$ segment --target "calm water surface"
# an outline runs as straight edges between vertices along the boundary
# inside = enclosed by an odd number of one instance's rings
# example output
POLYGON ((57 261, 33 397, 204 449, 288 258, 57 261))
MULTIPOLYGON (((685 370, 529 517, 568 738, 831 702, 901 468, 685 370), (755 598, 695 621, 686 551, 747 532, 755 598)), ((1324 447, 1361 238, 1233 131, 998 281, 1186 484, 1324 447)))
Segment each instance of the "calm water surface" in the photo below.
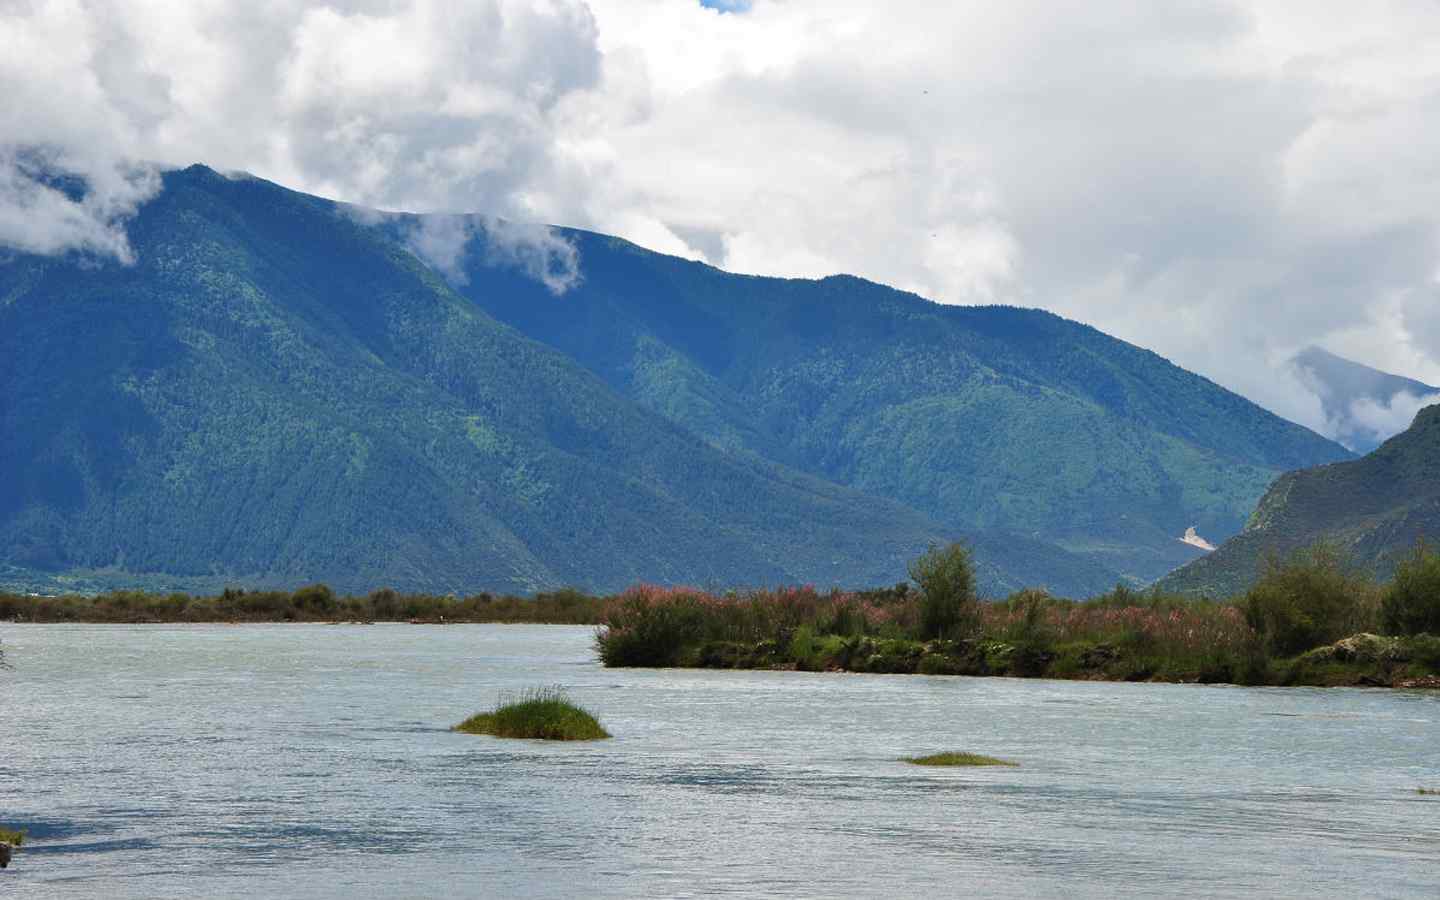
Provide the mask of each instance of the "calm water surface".
POLYGON ((0 821, 29 830, 33 842, 0 877, 4 897, 690 896, 711 894, 822 896, 1440 896, 1440 798, 1418 797, 1416 786, 1440 787, 1440 694, 1414 692, 1106 684, 907 676, 604 670, 593 659, 590 628, 527 626, 5 626, 0 631, 14 671, 0 673, 0 821), (507 689, 558 683, 599 714, 617 739, 582 746, 503 741, 445 730, 507 689), (1018 769, 923 770, 895 762, 897 755, 951 749, 992 753, 1021 761, 1018 769))

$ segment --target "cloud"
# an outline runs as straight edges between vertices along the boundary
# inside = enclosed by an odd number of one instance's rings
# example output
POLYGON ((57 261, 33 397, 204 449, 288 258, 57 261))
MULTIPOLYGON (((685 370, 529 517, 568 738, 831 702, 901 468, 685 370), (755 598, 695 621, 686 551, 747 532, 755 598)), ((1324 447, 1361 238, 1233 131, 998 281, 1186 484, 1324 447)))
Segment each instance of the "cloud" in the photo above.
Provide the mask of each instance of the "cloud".
POLYGON ((486 258, 489 263, 517 268, 544 284, 551 293, 559 296, 574 288, 581 280, 579 253, 573 243, 559 235, 549 227, 527 223, 518 223, 488 217, 483 222, 486 258))
POLYGON ((1440 393, 1423 396, 1403 391, 1395 394, 1385 403, 1366 397, 1359 398, 1351 402, 1349 409, 1349 420, 1345 424, 1345 430, 1339 437, 1348 438, 1358 434, 1371 439, 1385 439, 1409 428, 1420 410, 1440 402, 1440 393))
POLYGON ((405 231, 405 240, 410 250, 455 284, 468 282, 466 264, 476 254, 488 265, 515 269, 542 283, 554 295, 561 296, 581 282, 579 251, 573 243, 548 226, 513 222, 489 216, 435 214, 410 219, 405 231))
POLYGON ((658 0, 593 0, 607 67, 646 72, 644 93, 591 95, 615 111, 588 152, 608 180, 590 224, 634 236, 637 221, 652 218, 676 236, 723 234, 725 253, 717 259, 711 241, 690 248, 718 265, 755 273, 814 276, 844 270, 903 287, 945 303, 1006 302, 1047 308, 1141 344, 1314 428, 1326 427, 1320 399, 1280 367, 1302 346, 1323 341, 1361 361, 1433 382, 1440 373, 1440 122, 1440 7, 1404 0, 1381 7, 1282 0, 1059 4, 1045 2, 924 4, 757 2, 746 16, 716 16, 658 0))
POLYGON ((30 253, 49 255, 72 251, 129 264, 135 260, 123 225, 139 206, 159 189, 159 175, 153 167, 108 160, 93 162, 72 159, 58 148, 0 146, 0 245, 30 253))
MULTIPOLYGON (((582 0, 479 0, 475 2, 351 0, 325 4, 275 0, 261 4, 227 0, 183 4, 146 0, 117 4, 95 0, 0 0, 0 92, 0 134, 10 147, 0 155, 0 243, 38 254, 77 250, 129 260, 123 222, 156 190, 153 167, 136 168, 131 159, 178 167, 199 161, 220 169, 249 171, 295 188, 366 206, 427 212, 477 212, 521 221, 562 217, 576 178, 565 175, 556 121, 565 98, 597 86, 601 69, 594 19, 582 0), (37 153, 89 186, 82 199, 48 187, 27 160, 37 153)), ((529 249, 518 231, 506 230, 504 244, 553 285, 565 283, 564 251, 541 230, 529 249)))
MULTIPOLYGON (((1003 302, 1048 308, 1147 347, 1314 428, 1327 427, 1320 399, 1282 363, 1310 343, 1428 383, 1440 383, 1440 92, 1440 11, 1431 0, 1357 4, 1326 0, 1182 0, 1165 4, 960 1, 948 4, 862 0, 753 0, 740 16, 678 0, 338 0, 331 2, 0 0, 0 134, 19 146, 65 148, 66 164, 93 180, 86 201, 47 191, 6 155, 0 185, 0 241, 46 253, 68 246, 125 258, 124 219, 147 194, 115 161, 126 158, 250 171, 299 189, 378 208, 582 226, 745 272, 794 276, 852 272, 950 303, 1003 302)), ((555 286, 570 282, 573 262, 548 230, 487 235, 486 246, 555 286)), ((466 248, 455 225, 435 220, 411 243, 440 269, 466 248)))

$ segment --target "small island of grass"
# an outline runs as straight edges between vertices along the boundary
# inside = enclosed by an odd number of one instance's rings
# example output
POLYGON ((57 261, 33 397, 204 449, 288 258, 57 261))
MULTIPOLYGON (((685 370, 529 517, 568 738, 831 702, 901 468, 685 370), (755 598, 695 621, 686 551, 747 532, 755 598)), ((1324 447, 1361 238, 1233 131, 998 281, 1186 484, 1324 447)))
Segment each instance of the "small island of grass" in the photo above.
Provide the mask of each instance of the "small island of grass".
POLYGON ((944 752, 925 756, 902 758, 902 761, 921 766, 970 767, 997 766, 1016 767, 1018 763, 993 757, 978 754, 962 752, 944 752))
POLYGON ((1425 796, 1440 796, 1440 789, 1436 789, 1420 787, 1416 791, 1418 795, 1425 796))
POLYGON ((572 741, 605 739, 611 736, 589 712, 573 703, 561 688, 540 688, 526 691, 517 696, 503 694, 495 710, 476 714, 454 727, 454 731, 505 738, 572 741))
POLYGON ((25 836, 23 832, 0 828, 0 869, 8 868, 12 857, 13 848, 19 847, 24 841, 25 836))

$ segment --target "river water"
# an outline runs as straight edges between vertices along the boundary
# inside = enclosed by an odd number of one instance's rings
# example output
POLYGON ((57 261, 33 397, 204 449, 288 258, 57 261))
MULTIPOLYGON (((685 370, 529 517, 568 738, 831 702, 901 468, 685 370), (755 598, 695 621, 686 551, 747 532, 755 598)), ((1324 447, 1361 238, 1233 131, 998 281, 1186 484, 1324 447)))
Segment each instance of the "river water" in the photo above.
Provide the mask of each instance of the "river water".
POLYGON ((0 822, 28 830, 31 841, 0 876, 4 897, 672 897, 720 894, 767 896, 1336 896, 1440 896, 1440 797, 1420 797, 1417 786, 1440 787, 1440 694, 1397 691, 1274 689, 805 673, 603 670, 594 659, 591 628, 544 626, 13 626, 0 626, 12 671, 0 672, 0 822), (448 732, 448 726, 494 702, 501 690, 559 684, 599 715, 616 739, 586 744, 503 741, 448 732), (931 770, 898 763, 897 756, 952 749, 1007 756, 1020 768, 931 770))

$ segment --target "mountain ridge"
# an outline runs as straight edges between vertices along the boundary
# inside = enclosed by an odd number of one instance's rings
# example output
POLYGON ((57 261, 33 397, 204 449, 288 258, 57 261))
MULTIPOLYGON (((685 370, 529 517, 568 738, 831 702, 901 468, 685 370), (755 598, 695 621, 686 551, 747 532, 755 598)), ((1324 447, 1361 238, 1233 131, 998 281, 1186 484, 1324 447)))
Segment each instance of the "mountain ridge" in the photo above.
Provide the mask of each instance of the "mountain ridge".
MULTIPOLYGON (((893 584, 911 557, 930 542, 969 537, 993 592, 1042 583, 1061 593, 1098 592, 1125 574, 1101 536, 1090 546, 1043 529, 1049 463, 1018 452, 1041 436, 1072 441, 1080 424, 1098 449, 1137 471, 1201 460, 1214 482, 1212 493, 1170 515, 1183 487, 1158 475, 1134 492, 1153 508, 1130 536, 1157 567, 1194 550, 1172 548, 1197 507, 1238 507, 1292 455, 1321 458, 1343 451, 1222 391, 1189 420, 1128 388, 1148 350, 1109 360, 1115 342, 1090 328, 1092 347, 1060 345, 1075 371, 1026 362, 1027 355, 1080 327, 1045 314, 950 310, 878 285, 856 298, 857 278, 786 282, 713 271, 696 281, 694 265, 591 233, 557 232, 578 244, 584 281, 563 297, 471 240, 461 284, 415 257, 403 231, 416 217, 366 213, 262 181, 195 167, 166 173, 164 188, 129 225, 135 265, 16 254, 0 262, 0 464, 21 476, 0 484, 0 565, 40 573, 111 572, 270 584, 323 579, 343 589, 532 590, 570 584, 609 590, 634 580, 687 581, 710 587, 806 580, 820 584, 893 584), (571 348, 538 339, 500 314, 526 310, 593 324, 620 311, 622 293, 646 321, 623 336, 612 327, 570 328, 571 348), (1206 435, 1228 414, 1241 417, 1231 456, 1101 414, 1126 403, 1206 435), (684 287, 684 304, 646 290, 660 270, 684 287), (985 515, 948 514, 978 497, 985 515), (966 426, 987 414, 1007 424, 1001 429, 966 426), (951 464, 968 453, 985 459, 964 469, 951 464), (884 313, 878 320, 858 309, 873 300, 884 313), (954 316, 975 328, 936 327, 954 316)), ((1172 366, 1158 375, 1213 394, 1216 386, 1172 366)), ((1096 471, 1088 456, 1071 479, 1081 487, 1096 471)), ((1086 509, 1080 489, 1065 509, 1086 509)))
POLYGON ((543 304, 538 288, 514 277, 498 291, 482 245, 469 249, 459 290, 501 320, 577 359, 617 389, 725 447, 744 448, 840 483, 899 500, 951 526, 1031 533, 1086 553, 1138 581, 1147 581, 1194 557, 1178 540, 1189 526, 1220 538, 1236 532, 1270 479, 1293 467, 1349 457, 1349 452, 1154 354, 1048 312, 1011 307, 950 307, 849 275, 812 280, 730 275, 705 264, 668 257, 593 232, 565 231, 589 263, 575 302, 543 304), (1058 444, 1079 439, 1092 443, 1082 466, 1065 472, 1066 454, 1040 455, 1027 471, 1008 450, 1018 443, 1058 444), (1064 502, 1074 521, 1056 522, 1042 507, 1064 502), (1132 460, 1142 453, 1146 460, 1107 474, 1105 459, 1132 460), (974 515, 953 516, 960 507, 975 507, 974 515), (1135 528, 1113 524, 1138 515, 1135 528), (1087 531, 1111 531, 1097 540, 1087 531))
POLYGON ((1267 558, 1282 558, 1319 540, 1331 541, 1352 557, 1356 564, 1380 577, 1389 576, 1398 560, 1419 540, 1440 532, 1440 423, 1440 403, 1421 410, 1409 429, 1387 440, 1374 451, 1361 459, 1290 472, 1278 479, 1261 500, 1243 532, 1222 544, 1215 552, 1168 575, 1157 585, 1163 590, 1220 597, 1242 592, 1254 581, 1267 558))

